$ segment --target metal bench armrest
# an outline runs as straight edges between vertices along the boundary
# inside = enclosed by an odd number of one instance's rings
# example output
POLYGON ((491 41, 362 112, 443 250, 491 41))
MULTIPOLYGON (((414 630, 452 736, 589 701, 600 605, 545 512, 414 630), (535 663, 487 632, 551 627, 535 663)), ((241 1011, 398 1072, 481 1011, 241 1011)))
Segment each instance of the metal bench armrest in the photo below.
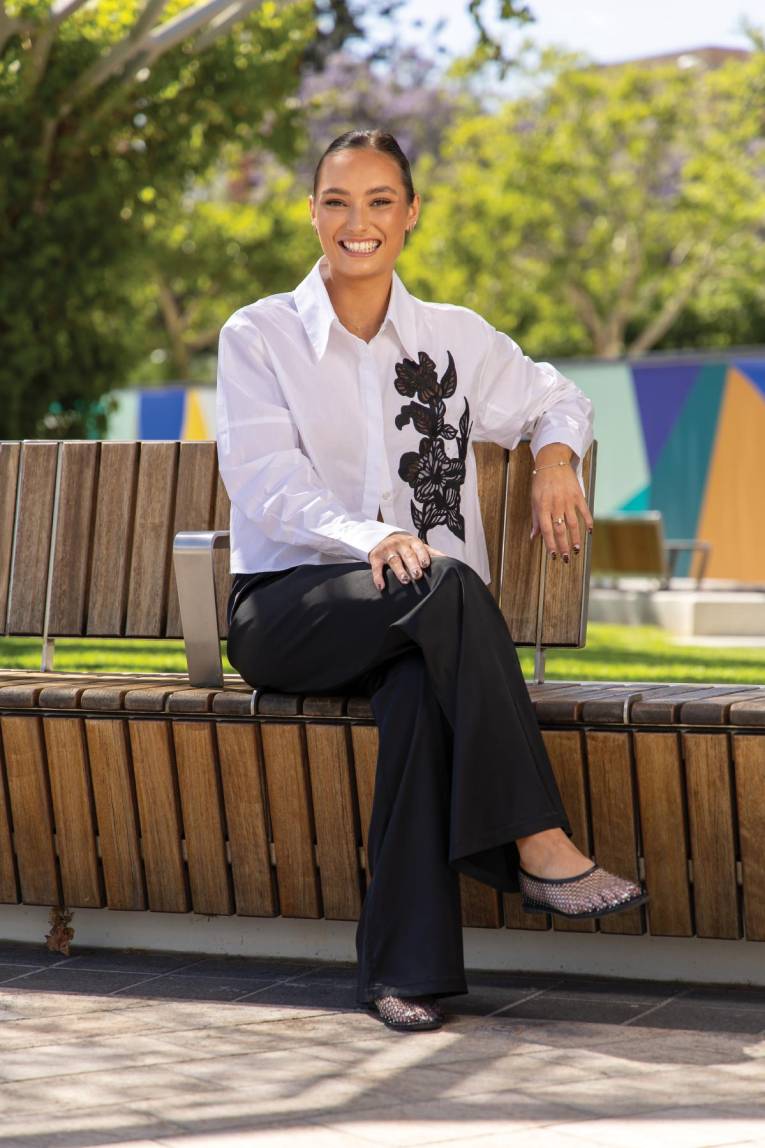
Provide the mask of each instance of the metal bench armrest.
POLYGON ((705 574, 711 550, 711 543, 704 540, 675 539, 665 540, 664 546, 668 562, 666 585, 668 586, 675 574, 677 563, 680 553, 700 551, 701 555, 699 570, 696 582, 696 589, 700 587, 705 574))
POLYGON ((173 562, 179 601, 181 625, 191 686, 206 686, 222 688, 224 684, 223 677, 214 576, 213 554, 216 549, 230 549, 229 531, 177 532, 173 544, 173 562))

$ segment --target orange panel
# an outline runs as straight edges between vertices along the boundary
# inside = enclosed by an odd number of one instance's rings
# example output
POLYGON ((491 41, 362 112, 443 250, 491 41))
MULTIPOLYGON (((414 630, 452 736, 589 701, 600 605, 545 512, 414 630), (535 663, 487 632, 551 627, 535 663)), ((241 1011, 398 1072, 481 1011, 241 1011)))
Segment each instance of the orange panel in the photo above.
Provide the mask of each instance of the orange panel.
POLYGON ((759 527, 762 505, 762 485, 758 477, 761 472, 765 439, 765 400, 753 384, 737 368, 729 368, 726 385, 697 533, 697 537, 712 542, 712 551, 707 572, 710 577, 732 578, 749 581, 761 581, 765 565, 765 537, 759 527))

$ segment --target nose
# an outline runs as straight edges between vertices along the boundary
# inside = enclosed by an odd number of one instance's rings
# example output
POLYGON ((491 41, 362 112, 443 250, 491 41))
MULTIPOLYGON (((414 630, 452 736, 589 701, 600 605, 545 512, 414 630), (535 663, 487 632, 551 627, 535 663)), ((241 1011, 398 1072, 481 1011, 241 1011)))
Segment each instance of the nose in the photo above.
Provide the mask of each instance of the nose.
POLYGON ((357 230, 363 233, 366 229, 367 223, 367 217, 366 206, 363 204, 357 204, 350 207, 347 221, 348 229, 352 231, 357 230))

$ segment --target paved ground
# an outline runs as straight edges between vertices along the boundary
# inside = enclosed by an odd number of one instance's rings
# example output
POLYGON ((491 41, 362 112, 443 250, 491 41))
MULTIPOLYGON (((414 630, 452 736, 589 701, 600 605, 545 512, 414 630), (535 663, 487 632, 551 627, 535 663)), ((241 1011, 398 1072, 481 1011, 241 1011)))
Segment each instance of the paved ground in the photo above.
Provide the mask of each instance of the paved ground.
POLYGON ((0 1142, 1 1148, 116 1145, 192 1148, 367 1148, 371 1145, 475 1145, 479 1148, 598 1148, 698 1148, 715 1145, 765 1145, 765 990, 738 990, 574 977, 474 973, 469 995, 446 1000, 450 1020, 440 1031, 396 1034, 353 1004, 353 966, 80 949, 69 959, 49 953, 43 946, 0 943, 0 1142))

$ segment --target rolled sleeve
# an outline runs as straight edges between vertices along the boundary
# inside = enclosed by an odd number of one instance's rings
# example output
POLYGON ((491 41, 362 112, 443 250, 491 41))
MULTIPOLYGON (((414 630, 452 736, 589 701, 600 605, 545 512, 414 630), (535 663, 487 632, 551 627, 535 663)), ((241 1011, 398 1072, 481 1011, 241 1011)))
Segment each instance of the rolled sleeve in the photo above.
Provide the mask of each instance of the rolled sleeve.
POLYGON ((477 408, 473 436, 476 440, 496 442, 512 451, 523 438, 528 438, 534 458, 543 447, 552 443, 564 443, 574 452, 577 476, 583 489, 582 461, 593 440, 593 410, 591 402, 575 384, 550 363, 536 362, 526 355, 512 338, 486 324, 487 347, 477 386, 477 408))
POLYGON ((350 512, 324 484, 301 447, 299 433, 267 356, 263 340, 253 321, 233 315, 224 325, 219 337, 216 400, 216 437, 220 475, 232 504, 266 536, 278 542, 309 547, 341 560, 350 558, 368 560, 369 551, 397 527, 350 512))

